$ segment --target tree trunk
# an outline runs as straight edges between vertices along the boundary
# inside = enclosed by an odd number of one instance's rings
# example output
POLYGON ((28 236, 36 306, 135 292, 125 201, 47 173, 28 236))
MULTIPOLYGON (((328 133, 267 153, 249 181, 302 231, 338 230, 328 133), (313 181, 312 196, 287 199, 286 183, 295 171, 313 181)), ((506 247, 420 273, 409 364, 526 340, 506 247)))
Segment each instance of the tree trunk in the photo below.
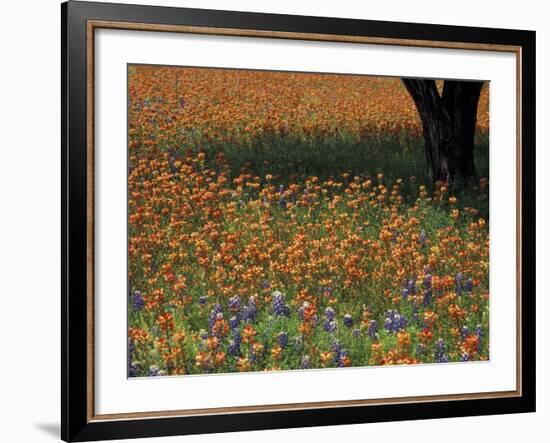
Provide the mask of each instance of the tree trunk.
POLYGON ((401 79, 414 101, 422 123, 428 177, 433 182, 442 181, 454 186, 467 183, 476 177, 473 153, 478 101, 483 83, 471 81, 445 81, 441 95, 438 90, 434 80, 401 79))

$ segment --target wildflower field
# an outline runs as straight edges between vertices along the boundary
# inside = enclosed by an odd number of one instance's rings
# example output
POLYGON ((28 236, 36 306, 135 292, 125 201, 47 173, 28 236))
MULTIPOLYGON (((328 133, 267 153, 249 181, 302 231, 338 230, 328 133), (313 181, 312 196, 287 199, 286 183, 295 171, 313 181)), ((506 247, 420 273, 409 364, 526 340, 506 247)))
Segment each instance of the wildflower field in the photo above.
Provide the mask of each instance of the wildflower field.
POLYGON ((489 278, 488 87, 483 88, 478 111, 475 158, 480 181, 467 189, 451 189, 444 183, 426 183, 421 123, 412 100, 398 78, 198 68, 130 66, 128 74, 128 228, 128 375, 132 377, 401 364, 458 362, 489 359, 489 278))

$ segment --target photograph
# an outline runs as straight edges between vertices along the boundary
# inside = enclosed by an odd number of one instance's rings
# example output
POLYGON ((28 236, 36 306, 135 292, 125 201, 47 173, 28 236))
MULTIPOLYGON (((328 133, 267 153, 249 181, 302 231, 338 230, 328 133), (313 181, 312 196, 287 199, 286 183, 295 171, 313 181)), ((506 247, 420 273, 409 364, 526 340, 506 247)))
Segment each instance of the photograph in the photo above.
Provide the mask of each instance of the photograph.
POLYGON ((262 371, 314 370, 391 365, 446 364, 481 364, 490 361, 489 214, 489 110, 491 82, 481 79, 410 78, 339 73, 302 72, 138 64, 127 64, 127 259, 128 277, 127 325, 127 377, 134 378, 262 371))

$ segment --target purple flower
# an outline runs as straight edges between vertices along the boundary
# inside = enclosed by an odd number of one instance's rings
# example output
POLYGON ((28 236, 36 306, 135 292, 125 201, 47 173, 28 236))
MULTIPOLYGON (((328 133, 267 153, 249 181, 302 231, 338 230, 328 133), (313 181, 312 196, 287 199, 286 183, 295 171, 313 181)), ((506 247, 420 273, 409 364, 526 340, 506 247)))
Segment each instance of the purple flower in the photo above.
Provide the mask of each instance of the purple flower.
POLYGON ((286 209, 287 205, 287 202, 285 198, 284 191, 284 187, 281 183, 279 190, 279 207, 282 209, 286 209))
POLYGON ((367 333, 370 337, 370 338, 374 340, 376 338, 378 330, 378 322, 375 320, 370 320, 369 323, 367 331, 367 333))
POLYGON ((465 286, 465 290, 470 293, 471 292, 473 291, 473 282, 472 278, 468 278, 468 279, 465 286))
POLYGON ((341 350, 338 361, 337 363, 339 367, 343 367, 345 366, 344 362, 345 358, 349 357, 349 352, 345 350, 341 350))
POLYGON ((131 377, 135 377, 139 376, 139 371, 140 373, 141 366, 139 362, 132 362, 129 366, 128 376, 131 377))
POLYGON ((384 326, 387 331, 391 333, 396 333, 400 330, 405 329, 407 325, 407 321, 404 315, 401 315, 398 311, 394 310, 387 310, 386 315, 384 326))
POLYGON ((134 291, 133 295, 132 296, 132 308, 134 312, 138 312, 141 311, 144 306, 144 300, 140 291, 134 291))
POLYGON ((277 339, 280 347, 284 349, 287 346, 288 342, 288 334, 285 332, 281 331, 277 336, 277 339))
POLYGON ((346 327, 351 328, 353 325, 353 319, 351 315, 349 314, 345 314, 343 318, 343 322, 346 327))
POLYGON ((481 349, 484 336, 484 335, 481 323, 476 325, 475 333, 478 338, 479 342, 478 349, 481 349))
POLYGON ((461 354, 460 361, 463 362, 469 361, 470 357, 468 353, 467 352, 464 352, 461 354))
POLYGON ((327 320, 324 321, 323 325, 323 329, 327 332, 331 333, 335 332, 337 325, 335 321, 333 319, 332 321, 327 319, 327 320))
POLYGON ((469 332, 469 330, 468 326, 464 325, 461 329, 461 333, 462 339, 464 339, 468 336, 469 332))
POLYGON ((325 315, 327 319, 327 320, 331 321, 334 320, 335 316, 335 313, 332 307, 327 307, 325 310, 325 315))
POLYGON ((283 316, 290 317, 290 311, 289 307, 285 304, 284 295, 280 291, 276 291, 273 293, 272 312, 277 316, 283 316))
POLYGON ((443 340, 444 339, 439 338, 436 343, 436 349, 435 356, 436 362, 440 363, 444 363, 448 362, 448 359, 446 355, 446 346, 443 340))
POLYGON ((343 347, 339 341, 335 340, 331 345, 331 351, 334 352, 334 362, 337 366, 342 367, 344 367, 344 359, 348 357, 349 356, 349 352, 345 349, 343 347))
POLYGON ((159 371, 160 373, 158 366, 154 365, 151 365, 149 368, 149 376, 159 376, 159 371))
POLYGON ((231 340, 229 341, 228 354, 232 356, 236 356, 240 355, 240 345, 241 347, 242 338, 239 330, 235 329, 234 331, 233 329, 233 335, 231 340))
POLYGON ((318 322, 318 318, 317 314, 314 314, 311 318, 311 322, 313 326, 316 326, 318 322))
MULTIPOLYGON (((214 306, 210 313, 210 317, 209 324, 210 331, 212 331, 215 322, 218 317, 218 316, 222 311, 222 306, 218 303, 214 305, 214 306)), ((222 317, 223 319, 223 314, 222 317)))
POLYGON ((302 369, 306 369, 310 368, 310 357, 307 355, 303 355, 301 359, 301 367, 302 369))
POLYGON ((206 303, 207 297, 205 295, 201 295, 198 300, 199 305, 204 306, 206 303))
POLYGON ((342 346, 338 340, 334 340, 331 345, 331 350, 334 354, 334 361, 337 365, 338 364, 341 358, 342 353, 344 350, 343 346, 342 346))
POLYGON ((240 321, 240 317, 237 313, 237 315, 232 316, 229 321, 229 322, 231 329, 235 329, 239 327, 240 321))
POLYGON ((428 289, 424 291, 423 301, 423 305, 426 306, 430 305, 432 301, 433 296, 432 289, 428 289))
POLYGON ((239 311, 241 305, 240 298, 238 295, 232 296, 234 297, 229 298, 228 306, 230 311, 235 312, 239 311))
POLYGON ((428 273, 424 276, 423 283, 424 287, 426 290, 430 290, 432 287, 432 275, 429 273, 428 273))
POLYGON ((252 363, 253 363, 257 362, 258 358, 258 356, 256 352, 254 352, 254 350, 253 345, 250 345, 248 356, 249 361, 252 363))
POLYGON ((415 278, 412 279, 407 279, 406 286, 406 288, 409 294, 415 294, 416 292, 415 278))
POLYGON ((243 319, 246 321, 254 322, 255 319, 257 314, 257 308, 256 301, 255 297, 251 296, 248 301, 248 305, 244 308, 243 319))
POLYGON ((128 338, 128 376, 131 377, 137 377, 141 368, 141 366, 139 362, 135 362, 134 359, 134 345, 132 340, 128 338))

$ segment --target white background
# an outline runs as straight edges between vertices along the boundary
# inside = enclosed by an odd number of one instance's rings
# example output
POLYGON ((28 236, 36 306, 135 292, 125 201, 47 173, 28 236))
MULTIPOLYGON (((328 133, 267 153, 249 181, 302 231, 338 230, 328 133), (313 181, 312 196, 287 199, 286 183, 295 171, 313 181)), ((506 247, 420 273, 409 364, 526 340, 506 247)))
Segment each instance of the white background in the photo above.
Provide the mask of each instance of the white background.
POLYGON ((393 47, 344 43, 310 42, 239 37, 141 32, 100 29, 96 34, 95 61, 96 128, 95 141, 96 211, 95 352, 95 412, 99 414, 156 411, 216 407, 379 398, 514 390, 516 386, 515 347, 515 250, 514 246, 516 210, 508 197, 515 194, 515 180, 511 177, 516 167, 516 90, 515 86, 516 64, 515 54, 427 48, 393 47), (126 211, 127 121, 127 63, 138 63, 250 68, 322 72, 331 72, 424 77, 480 79, 490 80, 491 226, 490 281, 491 305, 490 334, 490 362, 461 364, 342 369, 335 371, 302 371, 131 379, 126 377, 127 332, 126 323, 120 321, 127 315, 126 211))
MULTIPOLYGON (((0 195, 1 207, 0 230, 0 329, 1 345, 0 376, 1 440, 9 442, 30 442, 53 441, 57 439, 59 418, 59 320, 60 230, 59 77, 59 2, 52 0, 2 3, 0 91, 0 195)), ((146 441, 231 442, 298 440, 312 441, 357 440, 394 441, 401 438, 411 442, 455 442, 492 440, 519 441, 540 433, 545 436, 550 415, 549 383, 544 375, 550 368, 547 348, 550 326, 544 314, 550 307, 543 278, 550 263, 544 255, 550 243, 548 229, 550 211, 547 193, 550 189, 542 170, 550 160, 550 153, 544 148, 549 142, 548 111, 542 108, 550 99, 550 89, 543 79, 549 77, 550 32, 544 2, 462 1, 445 10, 444 3, 433 1, 404 1, 383 2, 279 0, 275 2, 203 0, 150 2, 156 4, 211 8, 402 21, 533 29, 537 30, 537 97, 538 229, 537 268, 539 276, 538 289, 538 413, 532 414, 361 425, 158 439, 146 441)))

